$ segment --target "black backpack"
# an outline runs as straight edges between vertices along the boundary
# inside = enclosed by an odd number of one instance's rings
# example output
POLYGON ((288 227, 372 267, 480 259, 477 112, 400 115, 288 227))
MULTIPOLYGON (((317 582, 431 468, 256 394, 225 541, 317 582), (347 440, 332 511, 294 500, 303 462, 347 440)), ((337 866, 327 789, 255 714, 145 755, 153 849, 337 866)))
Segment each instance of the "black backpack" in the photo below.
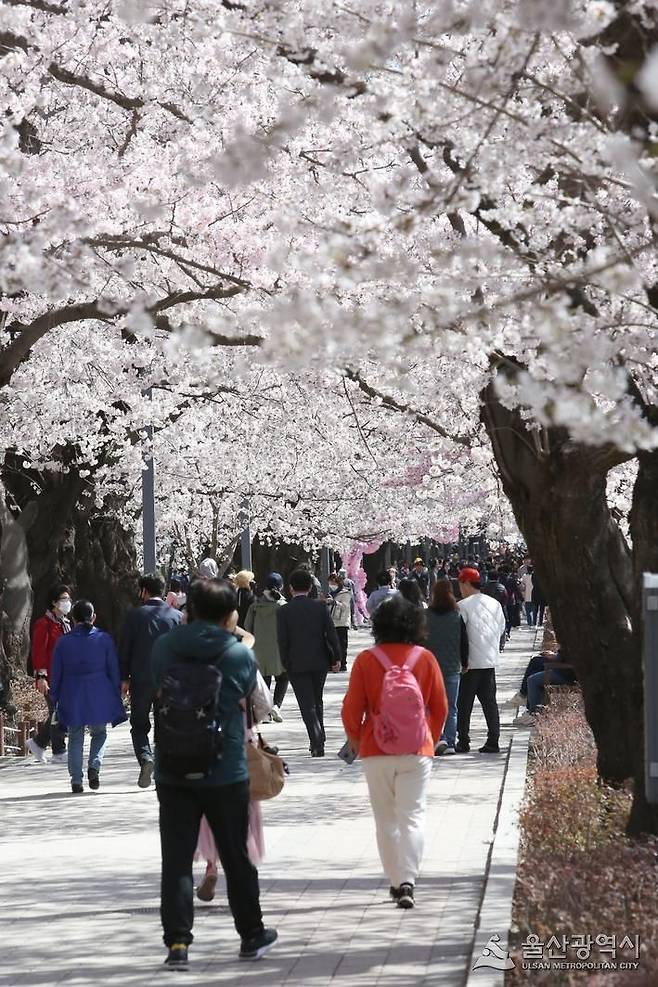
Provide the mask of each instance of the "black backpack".
POLYGON ((216 664, 202 664, 196 661, 183 661, 171 665, 164 676, 157 705, 156 726, 156 740, 159 770, 186 780, 198 780, 208 776, 222 755, 223 745, 223 734, 218 712, 218 701, 223 675, 216 664))

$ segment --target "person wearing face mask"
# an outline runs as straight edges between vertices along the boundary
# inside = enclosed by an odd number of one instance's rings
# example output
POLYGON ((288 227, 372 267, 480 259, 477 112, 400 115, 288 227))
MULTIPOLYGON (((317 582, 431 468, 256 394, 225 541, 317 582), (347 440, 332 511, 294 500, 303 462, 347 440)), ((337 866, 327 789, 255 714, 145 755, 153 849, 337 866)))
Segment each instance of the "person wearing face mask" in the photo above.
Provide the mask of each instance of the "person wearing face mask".
POLYGON ((150 718, 155 692, 151 668, 151 653, 155 641, 181 623, 182 613, 166 604, 163 598, 165 587, 163 578, 158 573, 144 575, 139 582, 141 605, 130 611, 126 618, 120 642, 121 687, 123 696, 130 694, 131 713, 130 718, 132 743, 140 769, 137 785, 141 788, 149 788, 154 768, 152 751, 149 739, 151 724, 150 718))
POLYGON ((46 749, 50 743, 52 749, 52 763, 66 763, 67 759, 65 738, 66 734, 57 723, 52 722, 55 705, 51 699, 49 682, 51 677, 52 659, 55 647, 60 638, 71 631, 69 616, 72 605, 70 588, 64 584, 57 584, 48 593, 48 608, 45 614, 34 623, 32 638, 32 665, 35 677, 36 688, 45 698, 48 708, 48 718, 40 724, 35 736, 27 741, 27 749, 33 754, 37 761, 44 762, 46 749))

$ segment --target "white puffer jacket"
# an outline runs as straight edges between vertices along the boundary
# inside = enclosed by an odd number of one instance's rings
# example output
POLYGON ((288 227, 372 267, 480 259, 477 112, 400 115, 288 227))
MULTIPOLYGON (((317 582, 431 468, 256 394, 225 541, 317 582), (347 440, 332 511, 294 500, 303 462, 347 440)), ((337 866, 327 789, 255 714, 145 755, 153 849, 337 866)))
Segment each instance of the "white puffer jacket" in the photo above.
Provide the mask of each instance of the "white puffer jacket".
POLYGON ((468 669, 496 668, 500 651, 500 642, 506 628, 506 622, 501 604, 496 600, 480 592, 462 600, 458 604, 461 615, 466 625, 469 645, 469 654, 468 669))

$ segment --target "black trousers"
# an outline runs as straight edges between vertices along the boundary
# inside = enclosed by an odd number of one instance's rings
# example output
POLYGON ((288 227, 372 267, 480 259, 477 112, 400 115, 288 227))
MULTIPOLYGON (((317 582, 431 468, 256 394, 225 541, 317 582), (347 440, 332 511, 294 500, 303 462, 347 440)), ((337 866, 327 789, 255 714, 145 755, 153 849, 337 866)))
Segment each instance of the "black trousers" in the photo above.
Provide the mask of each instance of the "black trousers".
MULTIPOLYGON (((289 683, 289 679, 287 673, 283 672, 282 674, 275 677, 275 687, 273 701, 273 705, 280 709, 287 691, 289 683)), ((269 675, 263 677, 266 684, 269 690, 271 685, 272 677, 273 676, 269 675)))
POLYGON ((52 718, 54 710, 54 705, 48 693, 45 697, 48 709, 48 715, 47 719, 39 724, 34 739, 40 748, 45 749, 51 744, 53 755, 65 752, 66 748, 65 737, 66 739, 66 730, 63 731, 57 723, 52 724, 52 718))
POLYGON ((338 637, 340 648, 340 656, 341 670, 346 670, 347 666, 348 640, 348 627, 336 627, 336 632, 338 637))
POLYGON ((323 719, 323 692, 327 671, 312 671, 303 673, 290 673, 290 681, 299 705, 300 711, 308 733, 311 750, 323 750, 326 738, 323 719))
POLYGON ((165 946, 175 943, 190 944, 193 940, 193 877, 192 868, 201 819, 204 814, 213 832, 226 881, 227 894, 236 929, 242 939, 249 939, 262 931, 263 925, 259 899, 258 871, 247 855, 247 840, 249 798, 249 782, 245 781, 230 785, 189 788, 157 784, 162 863, 161 892, 161 916, 165 946))
POLYGON ((477 696, 482 708, 488 729, 487 742, 493 746, 498 745, 500 730, 499 712, 496 700, 496 681, 494 668, 470 669, 461 676, 458 696, 457 717, 457 725, 458 739, 461 744, 468 745, 470 741, 470 722, 474 701, 477 696))
POLYGON ((149 682, 145 683, 135 682, 130 680, 130 703, 131 711, 130 716, 131 736, 136 757, 140 765, 147 760, 153 760, 153 756, 149 738, 151 727, 150 716, 154 699, 153 685, 149 682))

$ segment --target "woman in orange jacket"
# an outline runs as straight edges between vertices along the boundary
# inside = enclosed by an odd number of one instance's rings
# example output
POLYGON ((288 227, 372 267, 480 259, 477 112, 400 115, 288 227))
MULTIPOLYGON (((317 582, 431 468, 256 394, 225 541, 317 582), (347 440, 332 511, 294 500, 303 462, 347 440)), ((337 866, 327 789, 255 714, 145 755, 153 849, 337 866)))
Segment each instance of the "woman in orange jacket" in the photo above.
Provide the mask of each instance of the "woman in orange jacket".
POLYGON ((420 646, 425 632, 425 614, 398 594, 384 600, 373 614, 373 629, 376 647, 364 650, 356 658, 343 704, 342 718, 350 746, 362 759, 375 821, 378 847, 383 867, 390 881, 390 895, 400 908, 411 908, 414 904, 414 888, 423 854, 426 793, 436 744, 441 736, 448 710, 446 693, 440 669, 433 654, 420 646))

